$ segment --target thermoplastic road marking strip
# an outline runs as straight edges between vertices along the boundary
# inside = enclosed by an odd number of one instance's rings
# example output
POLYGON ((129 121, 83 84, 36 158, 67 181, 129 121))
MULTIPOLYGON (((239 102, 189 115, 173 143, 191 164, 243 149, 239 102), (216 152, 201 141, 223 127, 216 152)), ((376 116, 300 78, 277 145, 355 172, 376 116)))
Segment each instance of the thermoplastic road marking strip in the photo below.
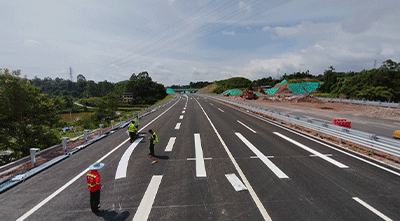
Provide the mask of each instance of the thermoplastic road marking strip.
POLYGON ((200 107, 208 120, 215 133, 219 139, 221 143, 229 157, 231 161, 238 173, 240 177, 249 191, 250 194, 252 198, 260 212, 264 219, 264 220, 268 221, 272 221, 271 217, 269 215, 264 206, 261 202, 254 190, 249 182, 230 151, 212 122, 204 110, 199 102, 197 102, 200 107))
POLYGON ((238 191, 247 190, 247 189, 244 185, 236 175, 237 174, 232 173, 230 174, 225 174, 226 177, 236 191, 238 191))
POLYGON ((304 145, 277 132, 275 132, 273 133, 284 139, 294 144, 311 153, 339 167, 340 168, 347 168, 349 167, 345 165, 322 154, 304 145))
POLYGON ((200 134, 196 133, 194 135, 195 144, 196 164, 196 177, 206 177, 206 173, 204 161, 203 155, 203 151, 201 145, 201 141, 200 134))
POLYGON ((182 115, 180 115, 179 119, 183 119, 184 116, 182 115))
POLYGON ((222 109, 218 108, 218 110, 221 110, 219 111, 224 112, 222 109))
POLYGON ((256 133, 256 131, 255 131, 243 123, 238 120, 236 121, 241 124, 248 129, 254 133, 256 133))
POLYGON ((380 212, 368 204, 357 197, 353 197, 353 199, 371 211, 386 221, 392 221, 392 219, 391 219, 380 212))
MULTIPOLYGON (((34 207, 19 218, 17 221, 23 221, 53 198, 59 194, 61 192, 68 187, 78 179, 89 171, 89 167, 88 167, 61 187, 34 207)), ((123 145, 131 139, 129 138, 128 138, 119 145, 95 162, 100 162, 110 155, 118 149, 123 145)), ((141 131, 160 117, 174 106, 181 100, 179 98, 178 101, 158 116, 143 127, 139 130, 137 131, 139 132, 141 131)))
POLYGON ((175 143, 176 137, 171 137, 166 147, 165 152, 169 152, 172 151, 174 143, 175 143))
POLYGON ((147 220, 149 215, 157 193, 163 176, 161 175, 154 175, 151 180, 147 189, 141 201, 133 219, 133 221, 142 221, 147 220))
POLYGON ((239 133, 235 133, 253 152, 272 172, 277 176, 282 179, 286 178, 290 178, 284 173, 274 164, 260 151, 244 137, 239 133))
POLYGON ((177 123, 175 129, 180 129, 181 123, 177 123))
POLYGON ((129 160, 132 153, 135 148, 140 142, 143 138, 139 138, 134 141, 125 152, 121 158, 117 168, 115 179, 125 178, 126 176, 127 169, 129 160))
POLYGON ((184 112, 186 111, 182 111, 182 114, 186 113, 184 112))

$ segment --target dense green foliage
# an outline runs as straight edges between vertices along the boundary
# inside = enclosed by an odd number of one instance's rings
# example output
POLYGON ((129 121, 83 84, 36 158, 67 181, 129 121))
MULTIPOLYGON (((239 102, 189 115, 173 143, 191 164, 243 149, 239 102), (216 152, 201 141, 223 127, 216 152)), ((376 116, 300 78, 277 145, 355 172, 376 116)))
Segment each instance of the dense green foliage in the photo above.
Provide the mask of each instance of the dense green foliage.
POLYGON ((30 148, 38 148, 43 149, 59 143, 60 139, 56 131, 51 130, 52 125, 60 121, 57 112, 57 107, 52 100, 47 97, 47 95, 40 93, 40 89, 30 84, 27 79, 19 78, 17 72, 10 73, 6 68, 0 75, 0 120, 1 124, 0 129, 0 150, 13 150, 12 154, 2 159, 2 163, 6 163, 12 158, 17 158, 29 155, 30 148))
POLYGON ((249 80, 249 79, 242 77, 235 77, 229 79, 217 81, 215 82, 217 86, 213 91, 213 93, 215 93, 219 94, 225 91, 225 90, 237 88, 248 88, 250 89, 253 85, 252 81, 249 80))
POLYGON ((169 88, 176 89, 200 89, 205 87, 213 83, 211 82, 204 81, 201 81, 197 82, 190 82, 189 85, 173 85, 169 88))
POLYGON ((131 103, 134 104, 154 104, 157 100, 161 100, 167 96, 166 90, 164 86, 155 82, 153 82, 151 78, 147 72, 142 72, 137 75, 132 74, 129 80, 126 84, 126 92, 129 92, 133 94, 133 99, 131 103))

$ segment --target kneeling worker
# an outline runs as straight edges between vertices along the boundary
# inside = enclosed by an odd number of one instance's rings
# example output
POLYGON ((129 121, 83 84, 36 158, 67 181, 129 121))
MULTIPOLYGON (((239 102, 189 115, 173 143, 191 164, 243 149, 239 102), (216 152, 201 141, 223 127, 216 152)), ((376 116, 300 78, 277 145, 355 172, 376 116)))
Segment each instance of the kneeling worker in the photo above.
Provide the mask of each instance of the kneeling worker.
POLYGON ((102 211, 99 210, 100 206, 100 191, 102 186, 101 183, 100 176, 97 170, 99 170, 103 168, 104 167, 104 163, 95 163, 89 167, 89 171, 86 176, 88 188, 90 192, 90 204, 92 212, 97 213, 102 211))

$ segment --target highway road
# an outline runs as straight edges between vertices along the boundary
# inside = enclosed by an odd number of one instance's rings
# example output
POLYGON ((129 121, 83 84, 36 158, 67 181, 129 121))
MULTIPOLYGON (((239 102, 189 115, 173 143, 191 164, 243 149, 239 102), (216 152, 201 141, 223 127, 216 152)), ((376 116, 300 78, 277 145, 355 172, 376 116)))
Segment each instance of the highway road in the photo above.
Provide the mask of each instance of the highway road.
POLYGON ((124 128, 80 151, 70 157, 0 195, 0 220, 400 220, 400 171, 344 150, 332 145, 266 120, 235 109, 198 95, 179 95, 174 102, 141 119, 139 128, 144 137, 130 143, 124 128), (87 188, 85 176, 89 166, 98 161, 105 163, 105 167, 100 171, 103 188, 101 192, 101 207, 105 211, 96 215, 91 212, 89 204, 89 192, 87 188), (148 130, 153 129, 160 139, 155 148, 156 157, 150 158, 159 162, 153 164, 147 159, 149 151, 148 130))

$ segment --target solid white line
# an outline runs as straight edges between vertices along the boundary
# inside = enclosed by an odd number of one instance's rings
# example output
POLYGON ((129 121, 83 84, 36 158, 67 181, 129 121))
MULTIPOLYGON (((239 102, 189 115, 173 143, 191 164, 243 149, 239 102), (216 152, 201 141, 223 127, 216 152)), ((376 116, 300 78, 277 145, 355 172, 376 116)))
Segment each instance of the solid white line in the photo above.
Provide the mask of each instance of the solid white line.
MULTIPOLYGON (((310 155, 310 157, 320 157, 317 155, 310 155)), ((324 154, 322 155, 328 156, 332 156, 332 154, 324 154)))
POLYGON ((171 137, 166 147, 165 152, 169 152, 172 151, 174 143, 175 143, 176 137, 171 137))
POLYGON ((184 116, 182 115, 180 115, 179 119, 183 119, 184 116))
POLYGON ((204 161, 203 156, 203 151, 201 145, 201 141, 200 134, 196 133, 194 135, 195 144, 196 170, 196 177, 206 177, 206 173, 204 161))
POLYGON ((222 109, 218 108, 218 110, 221 110, 219 111, 224 112, 222 109))
POLYGON ((118 165, 115 177, 115 179, 125 178, 126 176, 127 169, 129 160, 132 153, 135 148, 140 142, 143 138, 139 138, 134 141, 125 152, 121 158, 118 165))
POLYGON ((253 151, 266 166, 277 176, 282 179, 285 178, 290 178, 284 173, 274 164, 260 151, 244 137, 239 133, 236 132, 235 134, 253 151))
POLYGON ((241 124, 248 129, 254 133, 256 133, 256 131, 255 131, 243 123, 238 120, 236 121, 241 124))
POLYGON ((368 204, 357 197, 353 197, 353 199, 371 211, 380 217, 384 220, 388 221, 392 221, 392 219, 391 219, 374 208, 368 204))
POLYGON ((386 171, 395 175, 400 176, 400 173, 394 171, 370 161, 357 156, 335 147, 328 144, 322 142, 316 139, 310 137, 298 132, 293 131, 287 128, 275 123, 265 119, 243 111, 236 109, 225 104, 224 105, 233 109, 239 112, 241 112, 248 115, 265 122, 275 126, 292 133, 305 138, 314 142, 325 146, 332 149, 349 156, 361 161, 386 171))
POLYGON ((247 190, 247 189, 244 185, 236 175, 237 174, 232 173, 230 174, 225 174, 226 177, 236 191, 238 191, 247 190))
POLYGON ((181 123, 177 123, 175 129, 180 129, 181 123))
MULTIPOLYGON (((259 157, 257 156, 250 156, 250 158, 255 159, 259 159, 259 157)), ((274 156, 265 156, 268 158, 274 158, 274 156)))
MULTIPOLYGON (((191 161, 192 160, 196 160, 196 158, 187 158, 187 160, 191 161)), ((203 158, 203 160, 212 160, 212 158, 203 158)))
POLYGON ((154 175, 151 180, 149 185, 141 201, 133 219, 133 221, 142 221, 147 220, 149 215, 157 193, 163 176, 161 175, 154 175))
POLYGON ((240 177, 243 181, 245 185, 248 189, 251 196, 256 205, 264 219, 264 220, 268 221, 272 221, 271 217, 269 215, 264 206, 261 202, 254 190, 236 161, 225 143, 206 113, 202 107, 199 102, 197 102, 200 107, 205 115, 221 143, 228 155, 235 168, 238 172, 240 177))
POLYGON ((182 114, 186 113, 184 112, 186 111, 182 111, 182 114))
POLYGON ((323 159, 339 167, 340 168, 347 168, 349 167, 339 162, 324 155, 304 145, 277 132, 275 132, 273 133, 284 139, 294 144, 311 153, 314 155, 318 156, 323 159))
MULTIPOLYGON (((24 220, 49 201, 56 196, 65 189, 82 176, 88 172, 89 168, 90 167, 88 167, 76 176, 70 180, 70 181, 54 192, 30 210, 20 217, 17 221, 22 221, 24 220)), ((130 140, 130 138, 128 138, 119 145, 95 162, 100 162, 103 160, 119 148, 124 144, 130 140)), ((139 130, 137 131, 139 132, 149 125, 153 122, 160 117, 174 106, 181 100, 179 98, 179 100, 166 110, 158 116, 143 127, 139 130)))

